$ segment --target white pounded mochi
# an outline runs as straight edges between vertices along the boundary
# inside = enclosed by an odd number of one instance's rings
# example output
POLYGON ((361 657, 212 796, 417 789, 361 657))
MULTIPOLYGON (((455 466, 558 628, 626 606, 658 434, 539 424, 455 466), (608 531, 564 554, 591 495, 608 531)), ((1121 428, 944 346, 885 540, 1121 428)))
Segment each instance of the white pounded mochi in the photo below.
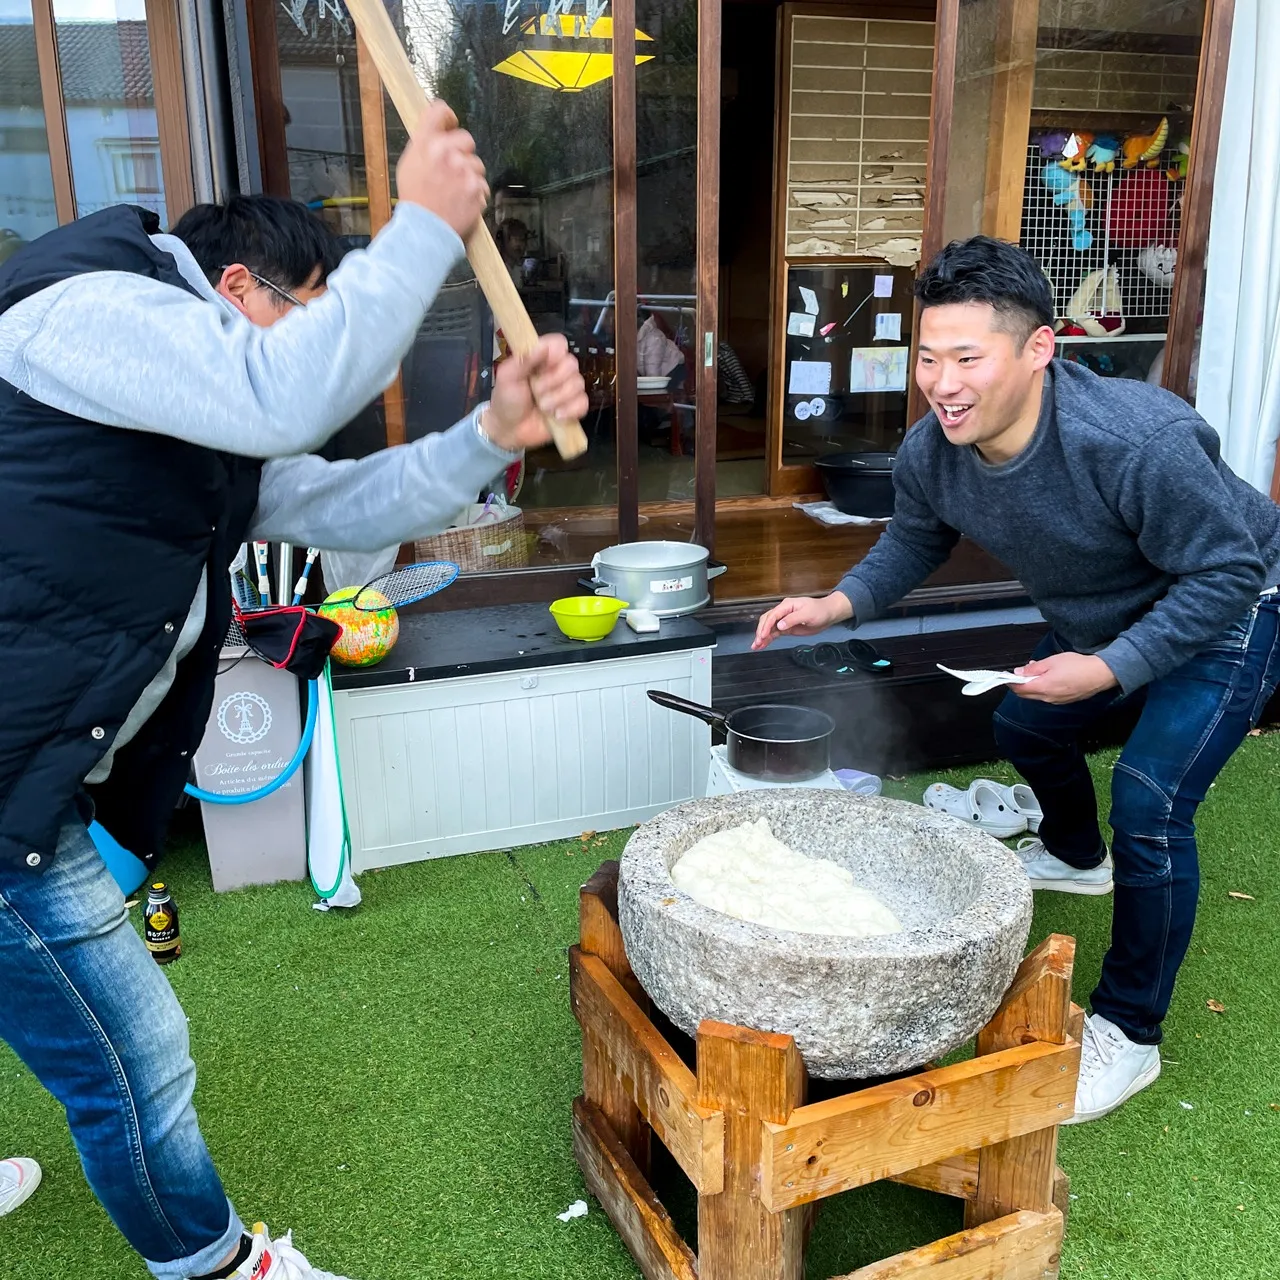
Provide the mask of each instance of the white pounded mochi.
POLYGON ((762 818, 705 836, 686 851, 672 868, 672 881, 699 904, 732 917, 773 928, 808 933, 864 937, 901 932, 902 926, 894 914, 875 894, 855 884, 850 871, 828 860, 808 857, 789 848, 774 836, 766 818, 762 818))

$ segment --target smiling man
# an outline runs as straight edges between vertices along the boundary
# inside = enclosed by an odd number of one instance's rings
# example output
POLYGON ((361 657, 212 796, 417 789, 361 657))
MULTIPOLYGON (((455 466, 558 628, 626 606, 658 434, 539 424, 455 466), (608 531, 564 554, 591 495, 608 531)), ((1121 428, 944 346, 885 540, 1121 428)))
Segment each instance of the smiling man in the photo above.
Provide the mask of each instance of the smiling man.
POLYGON ((780 635, 811 635, 846 619, 864 623, 895 603, 941 566, 963 534, 1013 569, 1051 628, 1021 673, 1034 678, 1005 695, 995 714, 996 743, 1033 788, 1044 811, 1039 837, 1018 850, 1034 888, 1082 894, 1108 894, 1115 884, 1112 939, 1086 1025, 1075 1120, 1103 1116, 1159 1076, 1161 1027, 1192 932, 1199 885, 1194 815, 1212 782, 1257 719, 1280 678, 1280 509, 1226 468, 1214 430, 1177 396, 1137 381, 1100 378, 1078 365, 1054 359, 1053 294, 1035 259, 1015 245, 979 236, 949 245, 919 275, 920 343, 916 377, 932 411, 909 431, 896 458, 894 518, 867 557, 824 599, 787 599, 760 618, 753 647, 760 650, 780 635), (1079 744, 1083 730, 1126 699, 1142 704, 1141 714, 1112 774, 1111 853, 1102 840, 1092 779, 1079 744))

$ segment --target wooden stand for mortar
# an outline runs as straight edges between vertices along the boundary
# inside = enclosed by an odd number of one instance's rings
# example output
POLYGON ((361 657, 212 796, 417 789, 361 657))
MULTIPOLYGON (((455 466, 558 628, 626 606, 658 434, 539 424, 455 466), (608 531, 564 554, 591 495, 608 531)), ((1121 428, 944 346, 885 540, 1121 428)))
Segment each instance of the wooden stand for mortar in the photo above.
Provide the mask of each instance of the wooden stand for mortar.
POLYGON ((1075 939, 1055 934, 1026 957, 993 1020, 977 1036, 977 1057, 805 1106, 806 1072, 793 1038, 707 1020, 697 1029, 697 1073, 687 1067, 650 1019, 648 1000, 628 965, 617 920, 617 862, 607 862, 583 888, 580 903, 580 945, 571 948, 572 1005, 583 1036, 584 1092, 573 1105, 574 1150, 589 1188, 604 1208, 647 1280, 803 1280, 805 1248, 817 1200, 886 1178, 966 1200, 965 1230, 834 1280, 1036 1280, 1057 1275, 1068 1198, 1066 1178, 1056 1164, 1057 1126, 1074 1106, 1083 1015, 1070 996, 1075 939), (698 1254, 682 1240, 647 1180, 652 1135, 665 1145, 698 1192, 698 1254))

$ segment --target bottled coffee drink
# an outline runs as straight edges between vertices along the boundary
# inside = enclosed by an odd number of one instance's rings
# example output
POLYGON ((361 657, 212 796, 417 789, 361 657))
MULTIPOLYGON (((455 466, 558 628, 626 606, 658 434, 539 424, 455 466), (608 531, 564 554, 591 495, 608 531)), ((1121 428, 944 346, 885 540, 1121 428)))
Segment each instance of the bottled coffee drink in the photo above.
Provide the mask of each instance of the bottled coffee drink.
POLYGON ((157 963, 166 964, 182 955, 177 908, 164 882, 156 882, 150 887, 145 915, 145 943, 157 963))

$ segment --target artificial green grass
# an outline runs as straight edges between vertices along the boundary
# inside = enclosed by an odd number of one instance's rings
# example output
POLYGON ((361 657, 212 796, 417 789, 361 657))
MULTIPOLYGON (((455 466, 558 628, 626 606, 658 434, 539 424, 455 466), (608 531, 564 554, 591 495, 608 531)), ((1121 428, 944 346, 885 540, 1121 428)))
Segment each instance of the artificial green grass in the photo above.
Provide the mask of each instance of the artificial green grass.
MULTIPOLYGON (((569 1146, 569 1104, 581 1085, 578 1040, 568 1005, 565 949, 576 937, 577 889, 601 859, 618 855, 627 832, 414 865, 362 876, 365 904, 354 913, 312 911, 310 889, 295 884, 214 896, 198 841, 179 842, 164 869, 181 909, 184 956, 167 971, 190 1019, 203 1130, 241 1216, 295 1229, 295 1241, 319 1265, 360 1280, 520 1277, 524 1280, 631 1280, 639 1274, 602 1212, 564 1224, 554 1216, 585 1192, 569 1146)), ((1230 764, 1201 812, 1202 898, 1197 931, 1166 1028, 1166 1069, 1157 1083, 1103 1122, 1062 1130, 1060 1152, 1074 1195, 1061 1274, 1120 1280, 1257 1280, 1275 1275, 1275 1223, 1280 1220, 1280 942, 1277 798, 1280 794, 1280 735, 1250 738, 1230 764)), ((6 1049, 0 1045, 0 1151, 39 1158, 46 1181, 26 1207, 0 1221, 0 1275, 7 1280, 119 1280, 146 1274, 87 1190, 60 1110, 6 1049)), ((807 1273, 820 1280, 959 1228, 957 1204, 907 1188, 883 1185, 830 1201, 817 1221, 807 1273)), ((1096 977, 1109 926, 1109 899, 1039 895, 1031 943, 1056 930, 1077 936, 1076 996, 1083 1004, 1096 977)), ((888 779, 885 792, 918 801, 922 782, 888 779)), ((1111 754, 1094 759, 1103 814, 1111 754)), ((952 781, 1013 774, 995 765, 950 776, 952 781)))

